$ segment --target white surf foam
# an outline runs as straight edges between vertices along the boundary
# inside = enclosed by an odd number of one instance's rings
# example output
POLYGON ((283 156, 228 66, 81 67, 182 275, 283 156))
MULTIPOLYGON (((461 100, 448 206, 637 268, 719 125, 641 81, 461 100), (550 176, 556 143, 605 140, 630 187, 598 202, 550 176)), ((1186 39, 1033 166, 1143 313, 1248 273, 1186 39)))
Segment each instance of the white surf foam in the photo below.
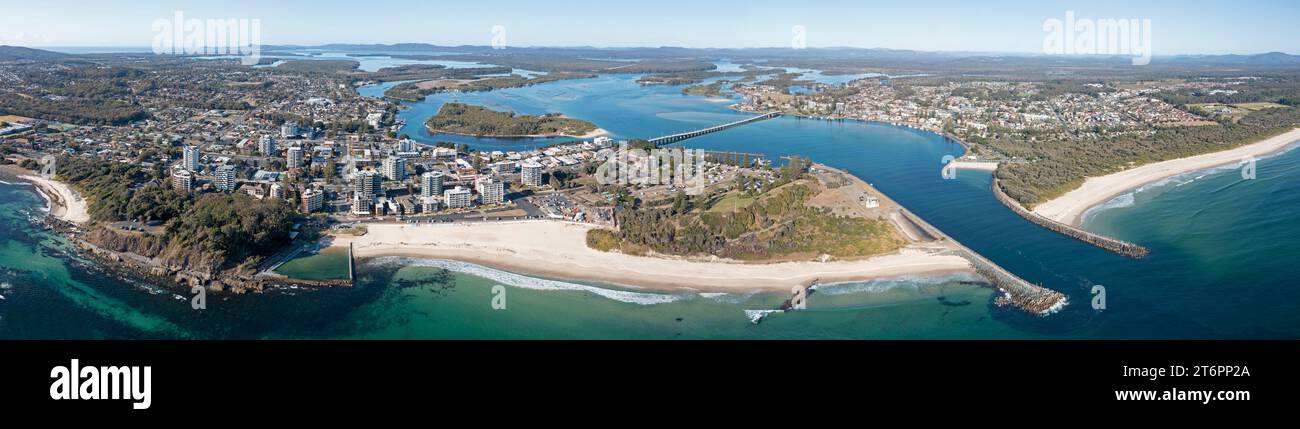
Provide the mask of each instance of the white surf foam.
POLYGON ((624 302, 645 305, 661 304, 673 302, 683 299, 681 295, 639 292, 610 289, 560 281, 534 278, 475 264, 457 261, 403 257, 383 257, 375 259, 374 264, 394 264, 404 266, 433 267, 476 276, 507 285, 531 290, 552 291, 578 291, 591 293, 606 298, 624 302))
POLYGON ((865 281, 820 284, 816 286, 816 293, 830 295, 844 295, 860 293, 879 293, 895 289, 906 288, 913 290, 918 290, 930 286, 941 284, 965 281, 980 282, 985 280, 976 275, 967 273, 953 273, 941 275, 909 275, 865 281))
POLYGON ((746 317, 754 324, 758 324, 768 317, 769 315, 783 312, 783 310, 744 310, 746 317))

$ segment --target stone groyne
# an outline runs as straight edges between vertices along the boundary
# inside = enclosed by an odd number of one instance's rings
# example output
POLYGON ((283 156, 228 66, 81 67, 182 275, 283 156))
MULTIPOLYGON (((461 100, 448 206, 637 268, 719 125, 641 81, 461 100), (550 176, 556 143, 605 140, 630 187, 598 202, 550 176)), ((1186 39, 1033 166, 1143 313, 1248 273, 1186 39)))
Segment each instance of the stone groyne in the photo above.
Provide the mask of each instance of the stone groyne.
POLYGON ((1145 258, 1149 253, 1149 249, 1139 245, 1089 232, 1048 218, 1033 212, 1025 208, 1002 191, 998 179, 994 177, 991 185, 993 194, 999 201, 1018 215, 1030 221, 1047 229, 1124 256, 1136 259, 1145 258))

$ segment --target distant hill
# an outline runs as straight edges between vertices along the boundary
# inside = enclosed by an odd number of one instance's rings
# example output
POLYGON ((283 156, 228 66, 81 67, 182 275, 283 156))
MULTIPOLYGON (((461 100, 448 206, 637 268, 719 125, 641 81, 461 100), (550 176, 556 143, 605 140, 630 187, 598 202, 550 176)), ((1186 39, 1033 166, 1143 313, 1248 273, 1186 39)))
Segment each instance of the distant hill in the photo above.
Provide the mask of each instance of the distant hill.
POLYGON ((27 60, 52 60, 69 59, 71 55, 55 52, 16 46, 0 45, 0 61, 27 60))
POLYGON ((1300 65, 1300 56, 1279 52, 1270 52, 1261 54, 1245 55, 1194 55, 1178 56, 1171 58, 1171 62, 1205 64, 1228 65, 1275 66, 1289 66, 1300 65))

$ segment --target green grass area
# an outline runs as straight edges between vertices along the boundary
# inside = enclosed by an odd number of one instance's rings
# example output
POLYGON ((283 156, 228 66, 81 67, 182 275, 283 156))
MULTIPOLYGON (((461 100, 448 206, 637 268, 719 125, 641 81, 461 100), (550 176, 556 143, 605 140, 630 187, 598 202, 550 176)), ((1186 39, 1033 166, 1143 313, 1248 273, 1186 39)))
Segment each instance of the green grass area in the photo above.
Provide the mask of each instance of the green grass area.
POLYGON ((733 191, 724 195, 711 206, 707 211, 711 213, 727 213, 746 208, 753 204, 757 199, 737 191, 733 191))
POLYGON ((1274 108, 1279 108, 1288 107, 1283 105, 1275 103, 1267 102, 1255 102, 1251 103, 1242 103, 1234 104, 1231 106, 1252 111, 1257 111, 1265 109, 1274 108))

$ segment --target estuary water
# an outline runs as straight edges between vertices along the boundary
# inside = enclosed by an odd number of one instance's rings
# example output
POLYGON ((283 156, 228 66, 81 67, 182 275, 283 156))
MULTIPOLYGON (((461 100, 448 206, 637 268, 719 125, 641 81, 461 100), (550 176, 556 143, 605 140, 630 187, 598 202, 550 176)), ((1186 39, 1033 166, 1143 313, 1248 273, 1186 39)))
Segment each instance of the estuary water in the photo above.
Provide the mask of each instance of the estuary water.
MULTIPOLYGON (((911 277, 819 287, 806 311, 769 315, 761 325, 750 324, 750 318, 781 303, 776 294, 665 294, 529 277, 465 263, 381 257, 362 264, 357 287, 319 290, 285 289, 254 296, 210 295, 206 311, 191 310, 188 293, 112 277, 68 255, 61 240, 35 227, 31 218, 43 215, 44 203, 33 189, 6 177, 0 191, 0 338, 677 338, 854 339, 891 338, 1300 338, 1300 283, 1292 278, 1300 261, 1300 150, 1259 161, 1256 180, 1243 180, 1235 170, 1206 171, 1142 188, 1090 214, 1086 228, 1150 246, 1153 255, 1141 261, 1130 260, 1042 229, 1012 214, 991 196, 989 173, 961 171, 955 180, 941 179, 942 156, 962 154, 962 147, 935 134, 883 124, 777 118, 686 141, 689 147, 805 156, 858 175, 966 245, 1026 279, 1068 294, 1070 304, 1057 314, 1041 318, 992 305, 995 292, 969 277, 911 277), (1106 290, 1106 309, 1092 308, 1093 290, 1099 284, 1106 290), (506 308, 494 310, 492 301, 503 290, 506 308)), ((490 92, 436 94, 402 112, 405 133, 422 142, 458 141, 480 149, 515 150, 555 143, 556 139, 500 140, 428 134, 422 123, 445 102, 458 101, 529 114, 556 112, 595 123, 619 138, 650 138, 747 117, 726 107, 737 100, 682 95, 680 86, 639 86, 635 76, 605 76, 490 92)), ((366 87, 362 94, 379 95, 383 88, 366 87)))

